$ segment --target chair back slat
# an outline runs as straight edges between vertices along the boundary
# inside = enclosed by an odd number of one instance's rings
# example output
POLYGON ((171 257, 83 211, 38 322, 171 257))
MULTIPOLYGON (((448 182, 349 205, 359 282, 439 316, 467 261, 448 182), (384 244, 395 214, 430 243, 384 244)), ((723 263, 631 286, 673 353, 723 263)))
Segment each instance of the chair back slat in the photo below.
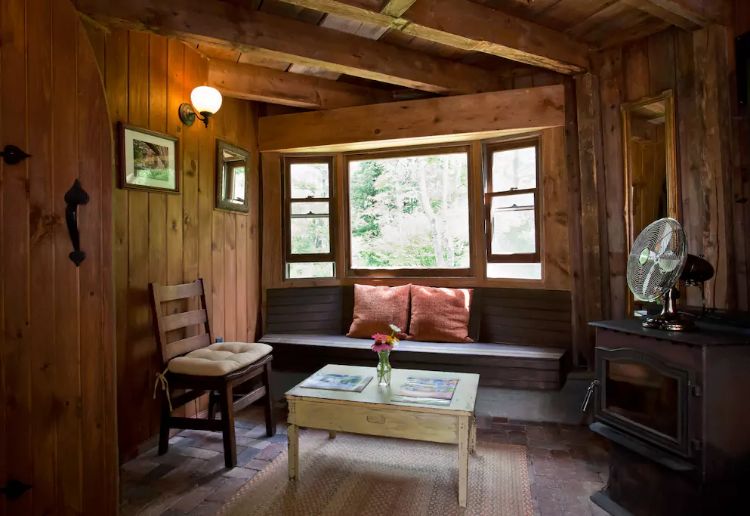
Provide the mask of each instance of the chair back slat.
POLYGON ((153 316, 154 330, 164 366, 171 359, 197 349, 208 346, 212 342, 203 283, 201 278, 191 283, 167 286, 153 283, 149 286, 153 316), (169 302, 190 299, 197 298, 199 303, 197 307, 191 302, 184 305, 193 305, 192 309, 185 308, 183 312, 165 315, 161 304, 169 302), (182 333, 174 332, 181 329, 191 329, 182 333), (170 342, 170 337, 177 340, 170 342))
POLYGON ((208 346, 210 343, 209 335, 205 333, 172 342, 170 342, 166 347, 166 354, 164 358, 165 363, 173 358, 189 353, 191 351, 208 346))
POLYGON ((162 320, 163 330, 167 332, 182 328, 188 327, 193 325, 205 323, 207 320, 207 314, 205 309, 201 309, 164 316, 162 320))
POLYGON ((203 294, 203 289, 202 280, 200 279, 191 283, 167 286, 168 285, 159 285, 161 302, 165 302, 202 296, 203 294))

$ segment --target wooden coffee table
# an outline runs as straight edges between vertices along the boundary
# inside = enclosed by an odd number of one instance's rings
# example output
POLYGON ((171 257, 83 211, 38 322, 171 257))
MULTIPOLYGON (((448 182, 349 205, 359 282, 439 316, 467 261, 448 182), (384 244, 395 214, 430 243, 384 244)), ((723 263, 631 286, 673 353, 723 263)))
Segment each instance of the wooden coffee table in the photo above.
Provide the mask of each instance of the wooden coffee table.
POLYGON ((475 452, 476 434, 474 411, 479 375, 462 373, 393 369, 390 388, 378 386, 375 367, 361 367, 337 365, 327 365, 318 372, 374 376, 362 392, 353 392, 304 388, 298 385, 286 393, 289 410, 288 422, 289 478, 295 480, 299 475, 299 436, 298 431, 300 427, 328 430, 334 438, 337 431, 376 436, 401 438, 433 442, 458 444, 458 501, 461 508, 466 506, 468 483, 468 468, 469 454, 475 452), (458 384, 450 405, 445 407, 411 403, 391 402, 391 394, 410 377, 459 378, 458 384))

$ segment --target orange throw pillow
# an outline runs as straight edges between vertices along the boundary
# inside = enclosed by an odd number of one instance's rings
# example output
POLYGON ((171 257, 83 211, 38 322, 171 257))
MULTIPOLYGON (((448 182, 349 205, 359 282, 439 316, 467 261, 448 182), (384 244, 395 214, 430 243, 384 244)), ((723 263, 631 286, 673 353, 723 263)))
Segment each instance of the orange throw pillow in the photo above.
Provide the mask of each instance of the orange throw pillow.
POLYGON ((354 289, 354 301, 353 320, 347 336, 357 338, 369 338, 375 333, 381 333, 390 334, 389 324, 393 324, 405 331, 408 323, 410 285, 393 287, 383 286, 374 286, 355 284, 354 289))
POLYGON ((463 289, 437 288, 412 285, 411 290, 411 302, 410 339, 418 341, 439 342, 473 342, 468 333, 468 327, 473 289, 463 289))

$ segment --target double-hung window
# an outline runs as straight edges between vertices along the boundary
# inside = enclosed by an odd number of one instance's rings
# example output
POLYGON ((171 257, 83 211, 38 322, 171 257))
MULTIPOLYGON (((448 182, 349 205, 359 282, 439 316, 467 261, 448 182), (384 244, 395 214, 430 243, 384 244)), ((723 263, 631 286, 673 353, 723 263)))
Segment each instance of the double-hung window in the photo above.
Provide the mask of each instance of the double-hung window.
POLYGON ((538 183, 539 177, 539 146, 538 139, 491 144, 486 146, 487 171, 485 198, 485 221, 487 249, 487 276, 499 278, 541 279, 539 195, 538 183))
POLYGON ((422 276, 468 275, 470 271, 469 178, 468 149, 465 145, 351 155, 347 157, 349 236, 349 272, 353 275, 422 276))
POLYGON ((302 278, 335 277, 334 237, 333 167, 331 157, 287 157, 284 162, 285 229, 286 279, 302 278))

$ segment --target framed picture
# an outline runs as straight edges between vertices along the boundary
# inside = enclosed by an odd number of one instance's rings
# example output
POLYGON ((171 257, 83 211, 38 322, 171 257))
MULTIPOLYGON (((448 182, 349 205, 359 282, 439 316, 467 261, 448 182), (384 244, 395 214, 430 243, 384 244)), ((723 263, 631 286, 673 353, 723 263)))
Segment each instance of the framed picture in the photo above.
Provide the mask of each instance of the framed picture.
POLYGON ((126 188, 179 193, 178 139, 169 135, 123 124, 119 124, 121 145, 120 152, 120 188, 126 188))

